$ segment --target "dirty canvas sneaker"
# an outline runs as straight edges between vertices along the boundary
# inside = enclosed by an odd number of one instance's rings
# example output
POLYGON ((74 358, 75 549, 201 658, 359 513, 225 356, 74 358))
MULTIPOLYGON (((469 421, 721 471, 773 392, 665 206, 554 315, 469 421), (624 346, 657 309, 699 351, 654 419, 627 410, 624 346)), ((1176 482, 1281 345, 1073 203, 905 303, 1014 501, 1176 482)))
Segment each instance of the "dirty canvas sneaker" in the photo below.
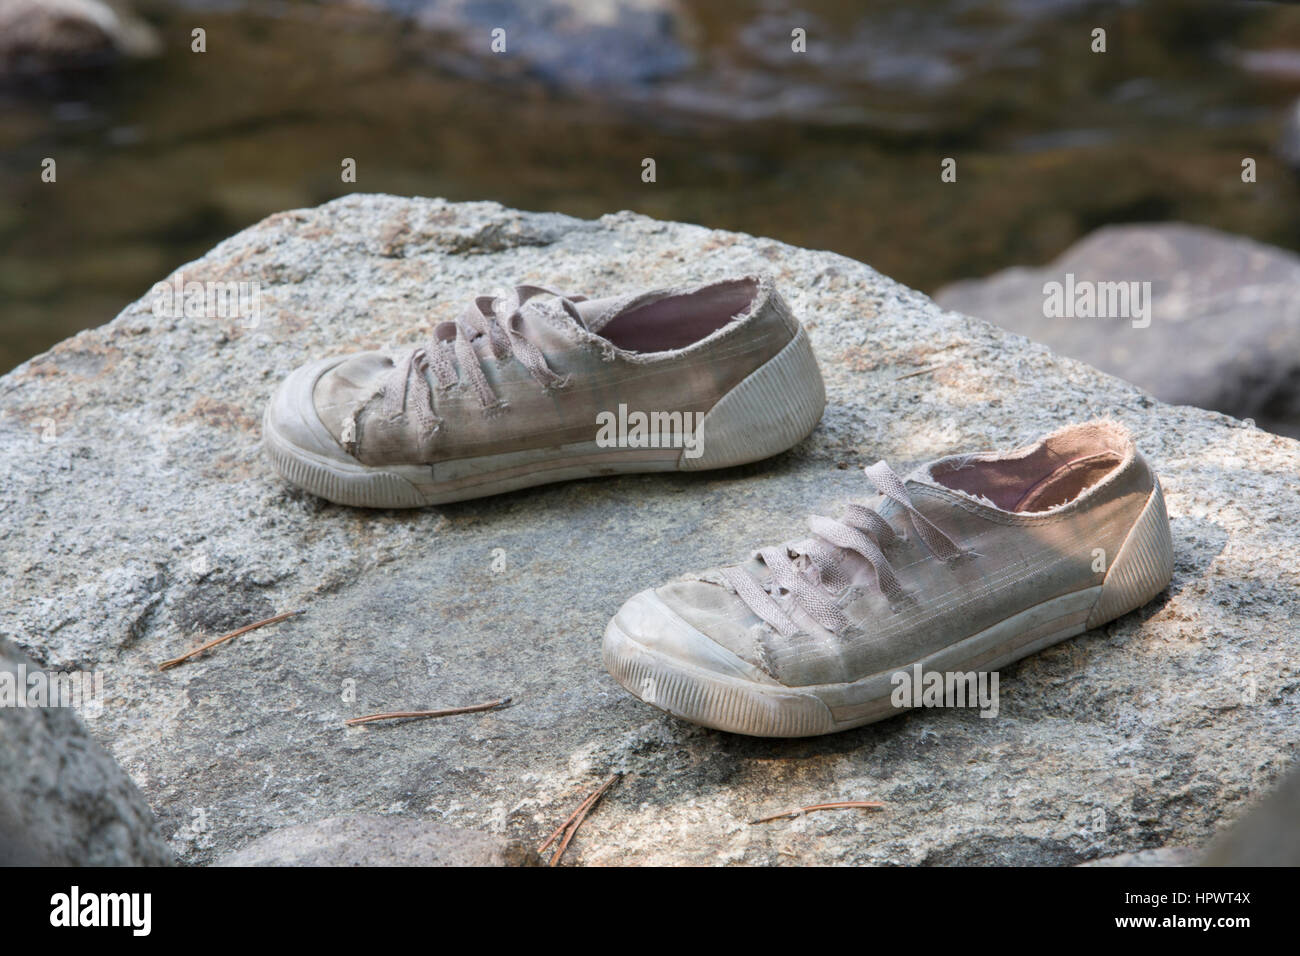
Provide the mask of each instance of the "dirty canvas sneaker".
POLYGON ((392 508, 451 502, 566 479, 620 473, 713 469, 759 460, 788 449, 814 429, 826 405, 823 382, 805 332, 767 278, 746 277, 691 287, 591 300, 524 285, 508 298, 477 297, 457 319, 439 324, 430 343, 392 356, 377 352, 325 359, 298 369, 281 385, 264 415, 264 446, 280 475, 301 488, 340 504, 392 508))
POLYGON ((604 636, 603 657, 612 675, 638 698, 686 720, 739 734, 789 737, 827 734, 885 718, 910 705, 900 690, 932 672, 968 680, 1136 609, 1158 595, 1172 579, 1171 537, 1160 485, 1122 425, 1100 421, 1068 427, 1014 452, 971 454, 940 459, 902 480, 882 461, 865 469, 878 495, 868 503, 851 504, 840 520, 813 516, 810 538, 756 551, 748 562, 695 575, 633 596, 609 623, 604 636))

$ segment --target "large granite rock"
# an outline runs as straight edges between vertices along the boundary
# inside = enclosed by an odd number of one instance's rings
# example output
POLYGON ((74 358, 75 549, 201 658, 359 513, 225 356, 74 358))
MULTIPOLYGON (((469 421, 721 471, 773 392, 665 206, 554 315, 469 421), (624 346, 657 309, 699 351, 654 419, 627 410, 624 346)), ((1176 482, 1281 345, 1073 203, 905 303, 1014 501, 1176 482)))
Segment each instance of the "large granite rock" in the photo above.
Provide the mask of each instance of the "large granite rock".
POLYGON ((99 713, 112 688, 97 685, 92 675, 50 675, 0 635, 0 866, 118 866, 171 864, 172 856, 147 803, 132 781, 87 731, 72 705, 83 703, 89 716, 99 713))
POLYGON ((185 281, 260 282, 260 319, 155 317, 147 295, 111 323, 72 338, 0 379, 0 449, 8 468, 0 494, 0 627, 44 662, 105 668, 115 694, 91 729, 140 784, 182 860, 205 864, 277 828, 349 814, 381 814, 495 833, 535 846, 609 773, 624 773, 583 825, 565 860, 580 863, 1073 863, 1161 846, 1201 846, 1294 758, 1300 687, 1295 671, 1300 445, 1209 411, 1161 405, 1139 389, 982 322, 942 311, 926 298, 843 256, 622 213, 591 222, 475 204, 356 195, 313 209, 276 214, 179 270, 185 281), (601 668, 599 645, 606 619, 635 590, 800 533, 807 512, 834 513, 868 488, 857 467, 884 457, 899 469, 953 450, 1011 445, 1073 420, 1109 414, 1130 425, 1164 476, 1177 556, 1173 587, 1149 607, 1003 671, 998 718, 962 711, 916 713, 831 737, 788 741, 745 739, 684 725, 628 697, 601 668), (531 279, 574 291, 606 292, 756 271, 772 271, 808 327, 824 368, 831 404, 811 439, 779 459, 724 472, 587 480, 423 511, 376 513, 332 506, 281 483, 258 451, 260 411, 279 378, 309 357, 419 340, 472 294, 531 279), (346 718, 379 710, 471 704, 511 695, 508 708, 435 720, 344 728, 346 718), (300 606, 308 613, 247 635, 165 673, 154 665, 225 629, 300 606), (827 799, 883 799, 883 813, 827 812, 755 827, 750 819, 827 799))
POLYGON ((1134 868, 1193 866, 1198 864, 1201 852, 1193 848, 1181 847, 1162 847, 1098 858, 1079 865, 1085 867, 1134 868))
POLYGON ((404 818, 373 815, 351 815, 291 826, 273 831, 219 860, 217 866, 534 866, 542 862, 535 850, 500 836, 465 830, 441 824, 404 818))
POLYGON ((987 278, 953 283, 934 294, 941 306, 991 321, 1139 385, 1165 402, 1196 405, 1255 420, 1261 427, 1300 438, 1300 256, 1245 238, 1198 226, 1169 224, 1107 226, 1083 238, 1045 268, 1010 268, 987 278), (1150 313, 1090 318, 1087 307, 1045 315, 1045 287, 1052 282, 1079 306, 1087 283, 1150 282, 1150 313))

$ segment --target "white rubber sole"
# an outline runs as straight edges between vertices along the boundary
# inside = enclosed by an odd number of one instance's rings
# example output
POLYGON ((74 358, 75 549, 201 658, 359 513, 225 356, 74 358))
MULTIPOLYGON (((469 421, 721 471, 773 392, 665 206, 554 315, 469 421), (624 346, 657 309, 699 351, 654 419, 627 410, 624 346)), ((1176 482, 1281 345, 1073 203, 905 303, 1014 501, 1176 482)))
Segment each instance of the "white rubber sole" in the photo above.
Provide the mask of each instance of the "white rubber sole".
POLYGON ((317 418, 311 398, 314 382, 330 364, 320 363, 296 371, 267 408, 263 421, 263 445, 274 467, 288 482, 338 504, 378 508, 407 508, 455 502, 559 481, 607 475, 722 468, 760 460, 787 450, 812 432, 826 407, 824 385, 806 333, 801 327, 789 344, 720 399, 702 420, 700 441, 703 454, 690 459, 678 448, 652 449, 602 448, 593 441, 438 463, 431 466, 367 466, 343 451, 317 418), (291 421, 301 439, 294 440, 275 424, 278 419, 291 421))
POLYGON ((1170 528, 1162 490, 1158 478, 1145 506, 1109 568, 1103 582, 1101 595, 1087 622, 1087 628, 1096 627, 1144 605, 1164 590, 1173 576, 1173 549, 1170 528))
POLYGON ((668 618, 652 606, 663 603, 650 590, 632 599, 607 626, 603 642, 603 661, 613 677, 636 697, 679 718, 714 729, 761 737, 806 737, 837 732, 895 716, 904 711, 894 703, 895 675, 920 665, 922 673, 993 671, 1138 608, 1161 593, 1172 578, 1172 548, 1162 494, 1157 485, 1101 585, 1074 592, 1031 607, 922 659, 848 683, 786 687, 768 679, 751 679, 757 670, 679 619, 668 618), (626 631, 656 612, 668 631, 657 634, 672 653, 663 652, 634 639, 626 631))

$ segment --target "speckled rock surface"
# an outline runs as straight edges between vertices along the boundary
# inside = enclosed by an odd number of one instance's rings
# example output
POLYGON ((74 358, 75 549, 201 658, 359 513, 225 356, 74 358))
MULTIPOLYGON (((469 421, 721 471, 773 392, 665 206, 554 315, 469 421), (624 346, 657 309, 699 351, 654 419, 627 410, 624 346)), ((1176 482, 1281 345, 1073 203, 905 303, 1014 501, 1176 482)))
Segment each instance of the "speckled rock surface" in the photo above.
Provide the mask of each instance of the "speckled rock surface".
POLYGON ((1099 858, 1079 865, 1086 867, 1124 867, 1128 868, 1198 866, 1201 854, 1199 849, 1187 847, 1163 847, 1099 858))
MULTIPOLYGON (((172 854, 144 797, 107 751, 90 734, 72 706, 46 706, 59 691, 17 647, 0 636, 0 866, 155 866, 172 864, 172 854), (19 706, 19 701, 38 706, 19 706)), ((74 696, 93 720, 100 709, 91 675, 83 698, 79 690, 74 696)))
POLYGON ((1300 445, 1208 411, 1162 405, 1133 387, 985 323, 949 313, 857 262, 764 239, 619 214, 590 222, 482 205, 355 195, 318 208, 274 215, 180 270, 185 280, 260 282, 260 319, 154 317, 148 294, 109 325, 78 335, 0 379, 0 450, 9 466, 0 496, 0 628, 43 663, 105 668, 109 700, 92 730, 140 784, 181 860, 206 864, 275 829, 345 814, 385 814, 491 832, 535 846, 609 773, 622 771, 565 856, 572 863, 1072 863, 1160 846, 1199 846, 1280 775, 1296 749, 1300 688, 1296 667, 1300 445), (598 644, 607 619, 632 592, 801 533, 807 512, 834 513, 868 488, 857 466, 883 458, 900 470, 947 452, 1013 445, 1072 420, 1109 415, 1128 423, 1164 478, 1177 557, 1172 588, 1149 607, 1003 671, 998 718, 967 711, 919 712, 831 737, 783 742, 739 738, 684 725, 628 697, 602 669, 598 644), (281 483, 258 451, 260 411, 279 378, 310 357, 419 340, 470 295, 530 280, 594 294, 757 271, 774 273, 821 356, 830 402, 822 426, 790 454, 727 472, 589 480, 417 512, 373 513, 332 506, 281 483), (510 695, 511 707, 437 720, 344 728, 345 718, 385 709, 466 705, 510 695), (179 668, 158 673, 155 664, 233 626, 300 606, 307 614, 244 636, 179 668), (826 812, 755 826, 755 817, 829 799, 883 799, 884 812, 826 812))
POLYGON ((541 860, 535 850, 503 837, 400 816, 348 815, 277 829, 217 861, 219 866, 497 866, 540 865, 541 860))

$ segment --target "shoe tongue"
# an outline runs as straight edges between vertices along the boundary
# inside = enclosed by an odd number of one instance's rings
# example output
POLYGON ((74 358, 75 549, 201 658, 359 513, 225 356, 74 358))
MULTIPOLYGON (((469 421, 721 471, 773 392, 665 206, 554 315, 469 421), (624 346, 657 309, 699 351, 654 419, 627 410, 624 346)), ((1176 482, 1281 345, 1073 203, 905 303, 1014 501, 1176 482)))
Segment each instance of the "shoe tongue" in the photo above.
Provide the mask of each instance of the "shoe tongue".
POLYGON ((654 290, 650 291, 582 301, 575 304, 583 323, 590 332, 600 335, 604 327, 614 319, 631 311, 669 296, 670 292, 666 290, 654 290))
MULTIPOLYGON (((930 487, 936 487, 937 484, 930 473, 929 466, 924 464, 917 467, 907 474, 900 476, 905 491, 911 493, 914 485, 930 487)), ((884 515, 892 514, 901 509, 899 505, 891 499, 877 492, 873 496, 873 506, 884 515)))
MULTIPOLYGON (((903 509, 898 503, 878 490, 869 477, 865 479, 867 487, 862 496, 854 499, 860 504, 873 510, 888 520, 903 509)), ((911 475, 901 478, 905 489, 914 476, 911 475)))
POLYGON ((895 501, 880 494, 874 494, 864 502, 866 505, 871 508, 887 520, 891 518, 903 510, 895 501))
POLYGON ((937 484, 931 473, 931 464, 922 464, 913 469, 913 470, 903 477, 904 485, 914 482, 922 485, 933 486, 937 484))
POLYGON ((621 306, 626 302, 627 297, 607 297, 580 301, 574 304, 583 325, 590 333, 597 334, 621 310, 621 306))

